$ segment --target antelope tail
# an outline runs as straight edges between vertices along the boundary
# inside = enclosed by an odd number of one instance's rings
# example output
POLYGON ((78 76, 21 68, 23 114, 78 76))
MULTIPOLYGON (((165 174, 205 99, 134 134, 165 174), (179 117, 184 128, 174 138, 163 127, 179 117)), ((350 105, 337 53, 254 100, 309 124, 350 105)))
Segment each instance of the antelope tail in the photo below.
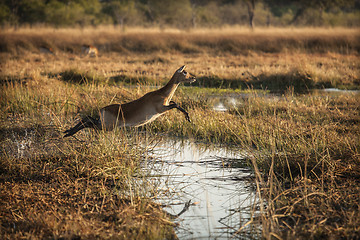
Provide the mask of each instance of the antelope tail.
POLYGON ((85 128, 89 128, 100 129, 99 124, 99 119, 95 119, 89 116, 83 118, 77 125, 72 128, 63 132, 67 134, 65 134, 64 137, 68 137, 73 135, 79 131, 85 128))

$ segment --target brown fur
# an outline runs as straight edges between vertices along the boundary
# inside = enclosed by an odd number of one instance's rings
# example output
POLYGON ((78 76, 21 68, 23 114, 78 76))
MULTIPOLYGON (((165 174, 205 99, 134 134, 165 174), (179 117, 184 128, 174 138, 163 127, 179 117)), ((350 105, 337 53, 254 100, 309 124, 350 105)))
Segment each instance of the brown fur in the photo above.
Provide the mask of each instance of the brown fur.
POLYGON ((98 50, 95 46, 91 45, 83 45, 82 48, 82 53, 86 56, 97 57, 98 55, 98 50))
POLYGON ((146 94, 142 97, 129 103, 121 104, 115 104, 104 107, 100 111, 100 119, 103 126, 107 129, 112 129, 116 126, 140 126, 152 121, 172 108, 177 108, 181 110, 177 107, 171 107, 170 102, 178 86, 182 82, 191 82, 195 79, 188 73, 183 70, 184 66, 175 72, 171 79, 164 87, 146 94))
POLYGON ((123 104, 112 104, 100 109, 100 118, 96 120, 90 117, 85 117, 74 127, 66 131, 65 137, 72 135, 84 128, 94 128, 107 130, 111 130, 117 127, 124 127, 129 126, 136 127, 141 126, 155 120, 158 117, 168 111, 175 108, 182 112, 185 116, 186 120, 190 121, 188 113, 174 102, 171 100, 179 84, 183 82, 192 82, 196 79, 184 70, 185 66, 181 66, 174 74, 169 82, 164 87, 146 94, 140 98, 131 102, 123 104))

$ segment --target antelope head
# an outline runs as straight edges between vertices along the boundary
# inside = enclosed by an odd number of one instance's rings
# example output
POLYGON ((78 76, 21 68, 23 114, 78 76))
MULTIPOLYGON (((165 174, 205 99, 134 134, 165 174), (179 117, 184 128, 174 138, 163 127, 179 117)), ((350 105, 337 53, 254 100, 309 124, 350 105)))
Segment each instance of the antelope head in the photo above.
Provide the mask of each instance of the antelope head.
POLYGON ((196 81, 195 76, 192 75, 184 70, 186 66, 185 65, 181 67, 174 73, 173 78, 174 78, 176 83, 191 83, 196 81))

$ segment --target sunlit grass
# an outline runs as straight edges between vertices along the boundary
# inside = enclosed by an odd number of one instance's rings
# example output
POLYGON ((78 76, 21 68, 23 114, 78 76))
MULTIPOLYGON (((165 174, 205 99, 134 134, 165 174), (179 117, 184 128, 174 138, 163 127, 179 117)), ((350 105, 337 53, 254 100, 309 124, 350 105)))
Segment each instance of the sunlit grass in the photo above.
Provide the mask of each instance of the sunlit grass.
MULTIPOLYGON (((119 238, 133 239, 144 238, 148 239, 171 238, 173 225, 160 207, 152 202, 157 191, 155 186, 145 179, 140 166, 148 150, 142 146, 142 138, 136 129, 122 130, 111 132, 97 132, 86 130, 81 132, 74 138, 63 139, 62 131, 75 123, 76 112, 96 112, 96 104, 103 105, 101 96, 92 106, 88 104, 90 93, 94 96, 104 92, 104 87, 90 83, 79 85, 38 76, 25 83, 9 82, 1 86, 1 132, 0 163, 2 228, 1 235, 6 238, 107 238, 111 236, 119 238)), ((119 89, 115 87, 104 96, 107 101, 114 98, 111 92, 119 89)))
POLYGON ((121 238, 157 238, 166 236, 172 224, 166 220, 165 215, 151 200, 156 194, 156 189, 144 180, 140 165, 147 150, 141 147, 143 137, 136 128, 110 132, 80 131, 75 138, 63 139, 61 132, 68 128, 84 115, 96 115, 101 107, 114 103, 128 102, 165 83, 179 66, 187 63, 187 70, 198 77, 198 83, 177 89, 174 100, 189 112, 192 123, 188 123, 180 112, 172 110, 144 129, 150 139, 161 133, 219 144, 229 144, 249 153, 247 164, 257 170, 258 192, 266 201, 268 207, 262 210, 263 235, 275 234, 284 238, 326 237, 353 238, 359 230, 359 197, 358 190, 360 137, 359 94, 353 93, 330 95, 312 92, 313 88, 339 87, 345 89, 359 89, 358 42, 358 31, 353 29, 260 29, 253 32, 246 30, 200 30, 196 32, 144 30, 130 30, 125 33, 115 33, 112 29, 60 30, 51 33, 47 29, 39 31, 23 30, 16 32, 6 31, 1 43, 2 72, 0 77, 1 185, 3 222, 2 235, 17 238, 76 238, 103 238, 112 234, 121 238), (236 96, 239 100, 222 113, 213 110, 214 96, 236 96), (80 46, 84 43, 96 44, 100 51, 99 58, 80 58, 80 46), (56 56, 40 54, 37 48, 44 43, 56 50, 56 56), (281 94, 269 97, 268 92, 275 92, 281 94))
POLYGON ((160 85, 166 81, 176 68, 184 64, 191 66, 189 71, 198 77, 202 86, 219 87, 240 87, 245 89, 249 86, 253 88, 285 91, 287 87, 295 85, 295 91, 302 91, 312 88, 337 87, 348 89, 359 89, 359 77, 358 54, 359 45, 357 29, 313 29, 309 28, 299 29, 260 29, 254 32, 242 29, 235 29, 231 31, 226 29, 171 32, 167 31, 160 31, 134 30, 124 33, 118 32, 113 29, 104 29, 87 29, 80 31, 69 29, 61 29, 48 34, 48 30, 31 31, 27 30, 11 31, 5 31, 0 43, 4 64, 2 78, 13 77, 20 79, 31 77, 35 72, 52 76, 64 76, 68 73, 73 73, 73 80, 82 80, 75 77, 80 73, 86 80, 103 82, 148 83, 160 85), (99 58, 81 57, 81 44, 93 44, 99 48, 99 58), (39 48, 45 44, 54 49, 56 55, 39 54, 39 48), (223 81, 213 81, 217 79, 223 81))
MULTIPOLYGON (((276 97, 265 97, 254 92, 227 112, 215 112, 206 100, 198 100, 198 107, 190 108, 189 112, 192 124, 185 122, 177 112, 171 112, 162 120, 152 124, 153 131, 164 132, 179 136, 189 136, 198 140, 216 143, 230 144, 246 150, 249 154, 248 164, 260 170, 257 180, 261 189, 260 193, 267 202, 268 209, 263 210, 263 233, 265 237, 275 234, 284 238, 306 236, 315 239, 319 237, 338 236, 355 237, 359 227, 358 221, 360 216, 358 212, 359 205, 358 188, 356 182, 360 173, 359 162, 360 141, 359 128, 360 117, 359 112, 360 95, 356 93, 349 93, 333 95, 328 95, 321 93, 316 94, 294 95, 291 91, 284 95, 276 97), (343 211, 338 211, 339 206, 343 206, 343 211), (338 228, 336 223, 341 224, 342 228, 338 228)), ((199 98, 206 98, 206 90, 203 95, 199 94, 199 98)))

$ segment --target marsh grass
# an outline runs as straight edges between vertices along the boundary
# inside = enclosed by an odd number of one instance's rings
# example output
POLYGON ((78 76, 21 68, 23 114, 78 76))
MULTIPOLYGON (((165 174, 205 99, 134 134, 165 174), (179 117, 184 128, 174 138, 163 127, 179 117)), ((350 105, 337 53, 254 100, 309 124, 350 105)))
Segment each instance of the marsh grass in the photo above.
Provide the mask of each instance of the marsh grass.
POLYGON ((65 239, 84 238, 92 238, 107 239, 112 237, 122 239, 147 239, 174 238, 173 228, 174 224, 168 220, 166 213, 152 201, 157 190, 143 175, 140 164, 144 159, 146 148, 139 147, 142 140, 137 130, 129 130, 105 133, 89 131, 83 131, 74 138, 62 139, 62 130, 73 124, 76 119, 71 120, 77 111, 86 112, 97 111, 87 104, 87 92, 102 91, 103 87, 89 82, 73 84, 54 79, 50 80, 43 76, 38 76, 25 83, 9 82, 1 85, 1 122, 0 126, 1 138, 0 158, 1 218, 1 235, 4 239, 25 238, 61 238, 65 239), (84 106, 80 110, 77 106, 84 106))
MULTIPOLYGON (((138 153, 123 152, 122 145, 110 156, 108 151, 98 152, 96 147, 91 145, 79 146, 75 150, 70 146, 68 152, 41 156, 34 153, 29 153, 33 157, 15 158, 2 156, 1 172, 2 222, 1 234, 3 238, 9 239, 18 238, 63 238, 67 239, 80 238, 95 238, 106 239, 112 236, 121 239, 156 239, 170 236, 172 224, 168 220, 161 208, 152 203, 135 183, 133 175, 138 163, 138 153)), ((33 151, 34 146, 29 145, 29 151, 33 151)))
POLYGON ((1 60, 0 97, 1 167, 0 171, 1 195, 1 235, 7 238, 106 238, 110 236, 126 239, 172 237, 166 214, 150 201, 156 193, 142 175, 140 162, 144 160, 145 150, 138 146, 143 136, 134 130, 98 134, 87 130, 79 132, 76 139, 62 139, 61 132, 72 125, 83 115, 94 114, 105 105, 130 101, 165 83, 179 66, 187 63, 189 71, 199 78, 198 87, 180 87, 173 99, 189 112, 192 123, 188 123, 179 111, 170 111, 163 117, 145 128, 150 139, 160 133, 193 138, 199 141, 233 145, 249 153, 246 164, 253 167, 257 177, 258 193, 264 203, 261 210, 263 236, 285 238, 357 238, 359 231, 359 131, 359 95, 354 93, 333 95, 313 94, 311 88, 335 87, 359 89, 358 34, 357 29, 334 29, 330 30, 310 29, 273 29, 253 33, 242 30, 232 31, 164 32, 139 30, 120 33, 107 29, 78 31, 73 29, 44 31, 22 30, 17 32, 5 31, 0 38, 1 60), (213 95, 240 95, 239 102, 226 112, 217 112, 213 110, 211 97, 213 95), (97 45, 101 54, 97 59, 79 57, 82 43, 97 45), (53 48, 56 56, 40 54, 38 49, 43 43, 53 48), (271 98, 265 97, 269 91, 281 93, 271 98))
MULTIPOLYGON (((332 95, 316 94, 297 95, 290 91, 284 95, 272 98, 267 98, 255 92, 237 106, 225 113, 214 111, 211 106, 193 107, 189 112, 193 124, 179 120, 178 113, 172 112, 163 120, 153 124, 154 131, 165 131, 178 136, 190 136, 199 140, 217 143, 225 143, 235 145, 249 153, 248 164, 256 169, 259 192, 266 206, 262 212, 263 236, 270 239, 276 236, 280 238, 300 238, 308 237, 315 239, 332 237, 349 239, 356 238, 360 230, 359 221, 359 194, 358 181, 360 174, 359 162, 360 138, 359 94, 332 95)), ((198 102, 208 102, 204 100, 198 102)))
POLYGON ((295 91, 304 92, 312 88, 339 87, 345 89, 359 89, 359 68, 357 64, 359 51, 359 31, 355 29, 313 29, 309 28, 299 29, 260 29, 253 32, 243 29, 223 29, 188 31, 163 31, 140 29, 136 29, 123 33, 110 28, 99 28, 80 31, 72 29, 38 29, 34 30, 22 29, 18 31, 5 30, 0 42, 1 55, 5 62, 1 78, 13 77, 20 79, 28 77, 29 73, 33 71, 33 64, 40 66, 46 72, 50 74, 68 76, 64 79, 99 81, 122 82, 133 84, 141 84, 145 82, 158 85, 162 85, 179 65, 186 64, 191 65, 191 72, 198 76, 200 86, 213 87, 251 88, 285 92, 288 87, 293 87, 295 91), (99 59, 81 57, 81 44, 92 44, 98 47, 100 54, 99 59), (45 44, 54 49, 55 56, 43 54, 39 54, 39 48, 45 44), (15 76, 10 75, 15 71, 22 74, 15 76))

